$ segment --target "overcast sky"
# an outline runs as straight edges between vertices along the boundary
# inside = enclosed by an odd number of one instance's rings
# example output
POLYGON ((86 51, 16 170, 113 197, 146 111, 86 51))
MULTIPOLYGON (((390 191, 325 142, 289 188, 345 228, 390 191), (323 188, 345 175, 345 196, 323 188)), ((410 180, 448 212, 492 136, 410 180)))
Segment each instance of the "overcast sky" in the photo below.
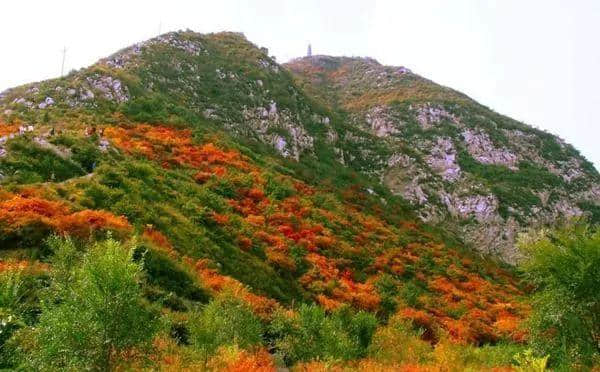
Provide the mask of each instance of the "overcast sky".
POLYGON ((597 116, 600 111, 600 0, 505 0, 489 1, 481 0, 413 1, 391 0, 337 0, 177 1, 112 1, 43 1, 21 0, 3 2, 0 18, 0 91, 19 84, 56 77, 60 74, 63 47, 67 47, 65 71, 86 66, 126 46, 167 31, 189 28, 198 32, 241 31, 256 44, 266 47, 281 62, 306 53, 307 45, 311 41, 314 54, 370 56, 385 64, 406 66, 418 74, 461 91, 496 111, 558 135, 574 145, 600 169, 600 127, 597 116))

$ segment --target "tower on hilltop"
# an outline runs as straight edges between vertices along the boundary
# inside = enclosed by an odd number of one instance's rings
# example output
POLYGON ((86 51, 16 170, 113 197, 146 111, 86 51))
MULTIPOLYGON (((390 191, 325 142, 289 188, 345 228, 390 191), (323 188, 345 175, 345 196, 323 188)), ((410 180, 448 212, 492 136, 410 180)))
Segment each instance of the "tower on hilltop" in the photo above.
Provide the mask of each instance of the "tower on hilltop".
POLYGON ((312 50, 310 42, 308 45, 307 52, 307 56, 310 57, 312 56, 312 50))

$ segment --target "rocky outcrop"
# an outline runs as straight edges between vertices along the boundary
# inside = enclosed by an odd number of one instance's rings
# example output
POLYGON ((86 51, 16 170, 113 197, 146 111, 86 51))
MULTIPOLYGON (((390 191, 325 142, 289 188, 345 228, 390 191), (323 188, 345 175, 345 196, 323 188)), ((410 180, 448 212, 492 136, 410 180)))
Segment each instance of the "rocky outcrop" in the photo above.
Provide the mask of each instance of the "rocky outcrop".
POLYGON ((504 165, 511 169, 517 169, 518 157, 508 149, 495 147, 487 134, 481 131, 467 129, 462 132, 463 139, 469 153, 474 159, 481 163, 488 164, 504 165))
POLYGON ((228 122, 224 125, 234 132, 240 135, 253 136, 262 142, 270 144, 284 157, 290 157, 298 160, 303 152, 312 152, 314 139, 293 116, 288 110, 278 110, 276 102, 272 101, 267 107, 257 107, 250 109, 248 108, 243 110, 244 123, 228 122))
POLYGON ((440 175, 443 179, 451 182, 459 179, 461 175, 461 171, 460 167, 457 163, 457 153, 451 140, 447 138, 437 138, 436 142, 430 147, 430 154, 426 155, 426 162, 436 174, 440 175))
POLYGON ((379 137, 386 137, 390 135, 395 134, 399 132, 397 128, 395 127, 397 124, 389 114, 384 106, 376 106, 371 109, 366 113, 365 118, 366 122, 373 134, 379 137))
MULTIPOLYGON (((441 123, 443 119, 444 120, 448 120, 456 124, 458 121, 455 116, 451 114, 439 105, 429 104, 422 105, 417 105, 414 109, 416 112, 416 118, 420 125, 425 129, 429 129, 436 125, 441 123)), ((413 109, 412 105, 410 109, 413 109)))

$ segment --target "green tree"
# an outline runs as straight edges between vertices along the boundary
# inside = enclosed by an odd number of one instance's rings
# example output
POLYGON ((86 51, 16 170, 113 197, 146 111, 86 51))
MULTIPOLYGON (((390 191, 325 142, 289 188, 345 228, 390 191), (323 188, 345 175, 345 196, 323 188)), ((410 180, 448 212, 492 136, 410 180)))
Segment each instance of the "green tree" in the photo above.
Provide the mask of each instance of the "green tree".
POLYGON ((51 245, 54 250, 53 265, 56 269, 53 284, 45 301, 39 323, 34 330, 35 345, 26 358, 30 368, 45 370, 107 370, 111 368, 115 353, 121 350, 138 345, 151 339, 158 323, 153 312, 147 309, 142 302, 140 283, 142 271, 141 264, 132 261, 133 247, 125 246, 112 239, 94 244, 81 259, 76 259, 77 253, 73 242, 56 238, 51 240, 51 245))
POLYGON ((521 266, 536 288, 533 298, 533 312, 530 323, 532 344, 538 353, 551 355, 551 361, 557 365, 584 364, 588 365, 600 362, 600 230, 578 222, 574 222, 555 231, 543 231, 534 236, 530 235, 520 239, 519 245, 525 256, 521 266))
POLYGON ((346 360, 359 358, 365 355, 377 325, 377 321, 374 315, 362 311, 355 314, 349 307, 344 307, 329 315, 319 306, 303 304, 298 310, 297 314, 291 317, 285 313, 277 314, 270 325, 270 332, 274 337, 276 350, 289 365, 298 361, 315 359, 332 360, 346 360))
POLYGON ((261 344, 262 340, 263 327, 261 322, 247 305, 233 295, 225 293, 212 301, 199 312, 192 316, 189 324, 190 328, 191 340, 194 346, 202 352, 206 361, 210 355, 214 353, 218 347, 225 345, 236 345, 242 348, 249 348, 261 344))

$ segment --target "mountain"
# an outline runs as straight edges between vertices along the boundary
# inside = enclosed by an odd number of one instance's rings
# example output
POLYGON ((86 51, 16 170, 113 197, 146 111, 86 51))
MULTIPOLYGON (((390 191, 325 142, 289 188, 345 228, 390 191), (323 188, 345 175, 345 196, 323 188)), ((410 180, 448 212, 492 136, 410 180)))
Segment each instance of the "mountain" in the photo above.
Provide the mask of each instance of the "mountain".
MULTIPOLYGON (((67 76, 9 89, 0 95, 0 271, 20 270, 43 283, 57 279, 50 235, 70 236, 81 249, 107 238, 133 245, 142 253, 144 306, 159 308, 169 332, 155 334, 152 364, 159 369, 191 352, 181 335, 193 334, 197 308, 231 294, 249 308, 268 330, 259 337, 261 348, 235 352, 234 358, 258 358, 272 368, 275 363, 317 368, 318 359, 349 360, 382 369, 413 363, 443 364, 444 352, 477 353, 475 346, 499 343, 496 365, 507 365, 526 340, 521 324, 530 309, 523 299, 528 289, 512 267, 497 259, 515 261, 514 234, 526 228, 555 223, 560 218, 583 214, 598 219, 600 195, 597 171, 572 147, 556 137, 495 113, 464 95, 427 80, 402 67, 384 67, 372 59, 318 56, 302 58, 281 65, 239 33, 200 34, 184 31, 165 34, 127 48, 67 76), (418 359, 399 360, 398 344, 410 343, 421 351, 418 359)), ((39 302, 43 289, 23 300, 33 313, 46 311, 39 302)), ((19 327, 38 327, 36 318, 14 310, 19 327)), ((478 369, 491 366, 474 357, 456 365, 478 369)), ((193 354, 206 363, 209 355, 193 354)))
MULTIPOLYGON (((600 179, 597 170, 570 145, 557 137, 496 113, 460 93, 432 82, 413 73, 405 67, 383 66, 373 59, 320 56, 295 59, 286 64, 309 94, 343 116, 348 123, 377 137, 386 154, 384 158, 371 156, 370 166, 362 170, 373 174, 394 193, 410 201, 422 220, 444 225, 455 231, 476 249, 497 255, 510 262, 516 259, 515 236, 526 228, 552 224, 560 219, 586 215, 597 221, 599 217, 600 179)), ((358 148, 363 139, 356 139, 358 148)))

